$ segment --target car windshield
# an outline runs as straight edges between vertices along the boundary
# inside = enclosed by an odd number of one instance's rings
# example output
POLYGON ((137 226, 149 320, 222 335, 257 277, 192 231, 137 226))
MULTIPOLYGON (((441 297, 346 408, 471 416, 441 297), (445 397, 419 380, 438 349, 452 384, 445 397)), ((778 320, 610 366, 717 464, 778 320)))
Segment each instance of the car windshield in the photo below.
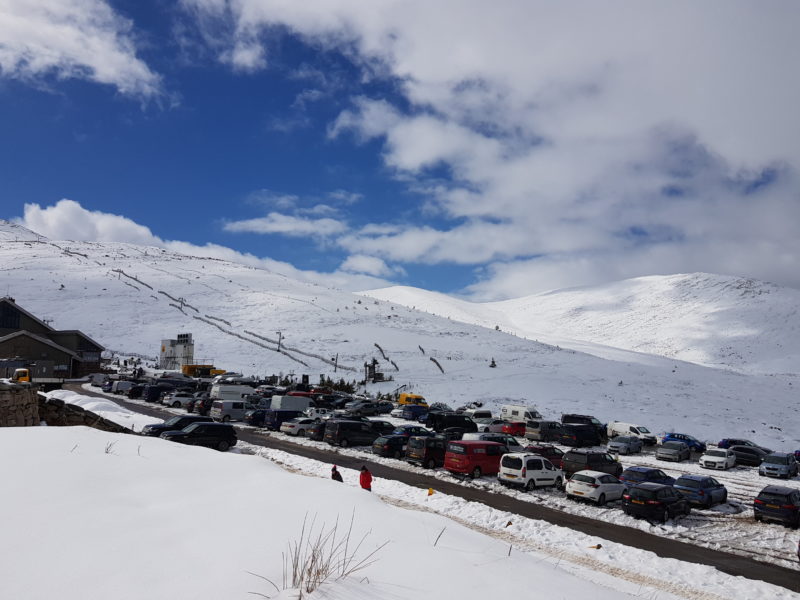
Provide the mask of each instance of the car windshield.
POLYGON ((517 470, 522 469, 522 458, 510 455, 504 455, 502 458, 502 466, 506 468, 517 470))
POLYGON ((768 455, 763 460, 764 463, 786 465, 789 461, 788 456, 782 456, 768 455))
POLYGON ((683 446, 683 444, 679 442, 667 442, 663 444, 663 448, 665 449, 674 450, 680 450, 683 446))
POLYGON ((766 492, 762 491, 758 496, 758 499, 766 502, 775 503, 789 503, 789 498, 786 494, 766 492))
POLYGON ((625 479, 637 481, 644 480, 646 477, 646 473, 641 472, 637 471, 632 471, 623 473, 625 479))
POLYGON ((640 433, 644 433, 646 434, 651 432, 647 429, 648 428, 642 426, 638 426, 638 429, 640 433))
POLYGON ((169 426, 175 425, 182 419, 185 417, 179 416, 175 416, 163 422, 165 423, 163 424, 169 426))
POLYGON ((425 445, 425 439, 418 437, 411 437, 408 443, 408 447, 416 449, 423 448, 425 445))
POLYGON ((654 499, 656 492, 652 490, 635 487, 631 489, 630 488, 629 493, 632 498, 641 499, 654 499))
POLYGON ((628 444, 632 442, 632 438, 628 437, 619 437, 612 443, 621 444, 628 444))
POLYGON ((706 452, 706 456, 719 457, 726 457, 727 453, 723 450, 709 450, 706 452))
POLYGON ((593 417, 591 419, 591 423, 596 426, 600 426, 602 425, 599 420, 593 417))
POLYGON ((199 427, 200 423, 193 423, 183 429, 183 431, 188 433, 193 431, 199 427))

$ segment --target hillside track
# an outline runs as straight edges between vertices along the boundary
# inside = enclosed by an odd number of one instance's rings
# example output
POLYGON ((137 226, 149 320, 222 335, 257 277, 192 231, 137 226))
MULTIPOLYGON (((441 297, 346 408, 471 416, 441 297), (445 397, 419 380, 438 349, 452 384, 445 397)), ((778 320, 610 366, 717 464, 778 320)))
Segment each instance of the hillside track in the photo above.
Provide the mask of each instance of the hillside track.
MULTIPOLYGON (((774 557, 766 556, 759 560, 656 535, 640 530, 554 509, 476 487, 469 487, 437 478, 435 485, 437 491, 528 518, 540 520, 613 542, 652 552, 661 557, 711 566, 727 574, 763 581, 800 593, 800 578, 797 571, 766 562, 774 557)), ((254 429, 237 428, 240 440, 259 446, 279 450, 306 458, 357 470, 364 464, 368 465, 374 476, 397 481, 422 489, 431 488, 431 477, 425 473, 398 469, 371 460, 366 456, 349 456, 325 449, 292 443, 254 429)), ((115 402, 134 412, 160 418, 172 416, 168 411, 115 398, 115 402)), ((83 389, 79 384, 68 384, 65 388, 80 394, 108 398, 104 395, 83 389)))

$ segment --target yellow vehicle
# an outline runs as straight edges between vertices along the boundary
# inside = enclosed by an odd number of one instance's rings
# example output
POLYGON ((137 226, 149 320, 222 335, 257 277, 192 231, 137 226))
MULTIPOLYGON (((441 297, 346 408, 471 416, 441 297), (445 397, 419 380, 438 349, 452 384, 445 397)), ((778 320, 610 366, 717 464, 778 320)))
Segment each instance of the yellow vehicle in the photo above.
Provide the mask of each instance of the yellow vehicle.
POLYGON ((223 374, 227 371, 223 369, 216 369, 214 365, 206 364, 188 364, 181 367, 181 373, 190 377, 213 377, 220 374, 223 374))
POLYGON ((14 382, 30 382, 31 378, 29 369, 25 368, 20 368, 15 370, 13 375, 11 379, 14 382))
POLYGON ((428 406, 426 399, 422 396, 417 394, 401 393, 398 399, 398 404, 402 406, 403 405, 412 405, 428 406))

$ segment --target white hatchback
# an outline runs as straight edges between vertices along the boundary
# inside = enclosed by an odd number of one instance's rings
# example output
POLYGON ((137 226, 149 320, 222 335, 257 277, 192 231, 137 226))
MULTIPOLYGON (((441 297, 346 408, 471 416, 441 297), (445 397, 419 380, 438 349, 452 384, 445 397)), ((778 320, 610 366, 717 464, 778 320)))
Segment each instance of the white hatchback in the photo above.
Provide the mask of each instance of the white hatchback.
POLYGON ((285 422, 280 427, 280 431, 292 435, 303 437, 305 436, 306 432, 318 419, 306 418, 296 418, 285 422))
POLYGON ((565 490, 567 497, 573 499, 582 498, 594 501, 600 506, 611 500, 616 500, 621 498, 626 489, 626 484, 612 475, 603 472, 588 470, 575 472, 566 483, 565 490))
POLYGON ((555 467, 550 461, 538 454, 519 452, 504 454, 501 459, 499 471, 497 475, 498 482, 505 485, 520 487, 530 491, 538 487, 552 486, 557 488, 561 487, 564 477, 563 472, 555 467))
POLYGON ((713 448, 708 450, 699 458, 699 464, 701 467, 721 470, 726 470, 736 465, 736 457, 735 453, 728 449, 717 448, 713 448))

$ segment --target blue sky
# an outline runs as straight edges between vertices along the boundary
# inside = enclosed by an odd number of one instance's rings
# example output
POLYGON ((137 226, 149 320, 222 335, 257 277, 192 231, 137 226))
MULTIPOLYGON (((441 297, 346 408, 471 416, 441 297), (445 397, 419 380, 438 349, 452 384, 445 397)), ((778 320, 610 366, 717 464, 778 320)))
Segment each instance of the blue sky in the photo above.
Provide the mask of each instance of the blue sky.
POLYGON ((350 289, 410 285, 483 300, 651 274, 704 271, 755 277, 800 288, 800 189, 798 185, 800 77, 793 65, 800 43, 792 27, 800 15, 798 3, 676 2, 668 6, 642 3, 532 2, 393 2, 237 0, 126 1, 4 0, 0 5, 0 175, 3 216, 53 238, 146 243, 263 266, 304 280, 350 289))

